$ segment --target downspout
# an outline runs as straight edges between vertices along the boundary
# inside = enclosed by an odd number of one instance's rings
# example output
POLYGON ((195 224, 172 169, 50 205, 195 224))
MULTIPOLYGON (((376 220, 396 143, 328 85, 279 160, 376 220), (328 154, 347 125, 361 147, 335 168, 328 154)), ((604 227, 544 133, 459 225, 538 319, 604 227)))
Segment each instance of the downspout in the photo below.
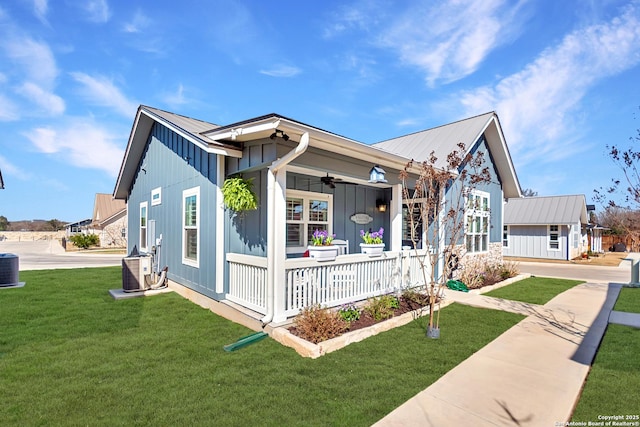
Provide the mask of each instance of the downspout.
POLYGON ((281 158, 274 161, 269 168, 268 173, 267 198, 268 198, 267 249, 267 312, 261 320, 263 327, 272 321, 274 316, 275 294, 275 270, 274 266, 275 262, 277 239, 283 236, 275 236, 275 227, 278 220, 274 211, 276 192, 276 178, 278 171, 287 165, 305 152, 309 146, 309 133, 305 132, 301 136, 298 146, 281 158))

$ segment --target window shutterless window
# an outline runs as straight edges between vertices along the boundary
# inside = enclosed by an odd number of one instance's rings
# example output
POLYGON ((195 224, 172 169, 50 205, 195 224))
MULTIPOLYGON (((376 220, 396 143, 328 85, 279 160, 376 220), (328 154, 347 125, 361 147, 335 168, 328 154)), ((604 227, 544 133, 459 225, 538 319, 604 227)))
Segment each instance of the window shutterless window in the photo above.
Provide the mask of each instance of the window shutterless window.
POLYGON ((311 239, 310 236, 317 230, 325 230, 332 234, 332 228, 333 196, 330 194, 317 193, 294 190, 287 190, 286 207, 286 237, 287 253, 297 253, 304 252, 311 239))
POLYGON ((503 243, 503 247, 509 247, 509 227, 508 225, 504 225, 503 228, 503 240, 502 238, 503 243))
POLYGON ((183 263, 195 267, 199 267, 199 239, 200 235, 199 231, 200 217, 199 209, 200 203, 200 187, 195 187, 183 191, 182 218, 183 229, 182 236, 183 243, 182 248, 182 259, 183 263))
POLYGON ((490 211, 490 197, 489 193, 473 189, 467 198, 465 217, 465 234, 466 248, 468 252, 488 252, 490 211))
POLYGON ((147 244, 147 231, 148 209, 148 202, 144 202, 140 203, 139 216, 139 247, 141 251, 148 251, 147 244))
POLYGON ((548 228, 548 249, 551 250, 559 250, 560 248, 559 237, 559 225, 549 225, 548 228))

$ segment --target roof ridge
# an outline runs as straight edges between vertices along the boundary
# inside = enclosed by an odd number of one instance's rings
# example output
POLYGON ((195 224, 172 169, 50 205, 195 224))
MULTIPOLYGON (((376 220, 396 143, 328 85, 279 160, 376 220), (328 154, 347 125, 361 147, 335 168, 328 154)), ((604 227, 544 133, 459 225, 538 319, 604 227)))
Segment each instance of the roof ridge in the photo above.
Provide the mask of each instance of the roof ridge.
MULTIPOLYGON (((159 108, 153 107, 147 105, 141 104, 140 107, 145 109, 152 110, 172 115, 199 122, 208 125, 215 126, 210 130, 215 130, 216 128, 221 127, 220 125, 207 121, 201 119, 195 118, 188 116, 159 108)), ((208 131, 203 131, 206 132, 208 131)))

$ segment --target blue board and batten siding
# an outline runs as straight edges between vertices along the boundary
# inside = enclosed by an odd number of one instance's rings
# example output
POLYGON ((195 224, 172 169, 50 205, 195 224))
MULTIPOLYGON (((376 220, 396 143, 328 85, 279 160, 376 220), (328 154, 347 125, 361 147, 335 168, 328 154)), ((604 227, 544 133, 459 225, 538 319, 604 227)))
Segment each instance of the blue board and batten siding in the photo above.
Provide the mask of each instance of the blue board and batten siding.
POLYGON ((189 141, 163 126, 155 122, 128 198, 128 209, 129 251, 139 245, 140 229, 140 203, 148 202, 148 221, 155 221, 155 237, 163 236, 158 262, 160 267, 169 266, 168 277, 174 281, 216 299, 222 297, 215 293, 216 190, 217 156, 204 151, 189 141), (194 267, 183 263, 183 190, 199 187, 200 198, 199 203, 199 267, 194 267), (160 187, 161 204, 152 205, 152 192, 160 187))

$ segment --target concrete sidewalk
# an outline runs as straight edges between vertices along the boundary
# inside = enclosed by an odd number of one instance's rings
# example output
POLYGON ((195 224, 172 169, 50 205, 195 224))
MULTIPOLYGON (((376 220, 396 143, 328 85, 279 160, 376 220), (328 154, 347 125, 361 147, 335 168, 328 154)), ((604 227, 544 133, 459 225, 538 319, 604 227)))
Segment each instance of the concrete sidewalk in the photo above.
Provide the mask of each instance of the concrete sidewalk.
POLYGON ((374 425, 379 426, 553 426, 568 421, 607 325, 611 311, 620 291, 621 285, 600 283, 584 283, 559 295, 543 306, 507 301, 494 298, 448 291, 446 296, 462 303, 480 307, 518 312, 529 316, 510 329, 439 379, 438 381, 403 404, 374 425))

